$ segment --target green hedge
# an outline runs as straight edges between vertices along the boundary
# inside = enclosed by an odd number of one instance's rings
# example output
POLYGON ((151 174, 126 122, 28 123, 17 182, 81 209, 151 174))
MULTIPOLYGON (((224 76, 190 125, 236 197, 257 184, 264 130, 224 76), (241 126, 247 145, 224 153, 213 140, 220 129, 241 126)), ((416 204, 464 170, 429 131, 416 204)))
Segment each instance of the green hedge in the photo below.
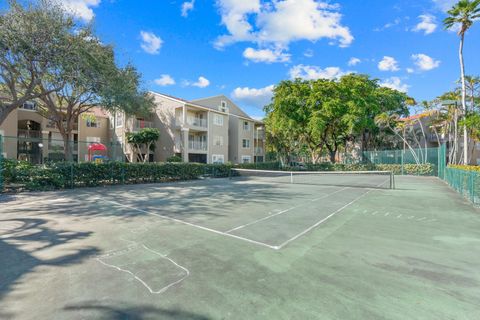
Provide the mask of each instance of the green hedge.
POLYGON ((303 168, 295 167, 284 167, 283 170, 290 171, 298 171, 302 170, 313 171, 391 171, 398 175, 402 174, 411 175, 415 175, 430 176, 435 174, 435 166, 429 163, 425 164, 404 164, 402 170, 402 164, 343 164, 322 163, 318 164, 306 164, 303 168))
MULTIPOLYGON (((33 165, 26 162, 10 160, 2 160, 0 167, 2 171, 0 185, 3 181, 4 186, 19 189, 24 189, 32 191, 64 189, 79 187, 89 187, 106 185, 151 183, 198 179, 202 177, 229 177, 231 164, 223 164, 165 163, 132 163, 112 162, 100 164, 92 163, 69 163, 63 162, 40 165, 33 165)), ((392 164, 340 164, 323 163, 312 165, 306 165, 302 168, 296 167, 285 167, 281 170, 338 171, 371 171, 375 170, 386 171, 392 171, 396 174, 402 174, 402 165, 392 164)), ((419 165, 407 164, 403 167, 403 173, 411 175, 434 175, 435 166, 431 164, 423 164, 419 165)), ((279 170, 281 164, 277 162, 266 162, 253 164, 242 164, 234 167, 247 169, 270 170, 279 170)))
POLYGON ((449 165, 448 168, 458 169, 467 171, 471 171, 480 172, 480 166, 468 165, 449 165))
POLYGON ((3 160, 2 165, 2 174, 5 187, 20 186, 19 188, 32 191, 64 189, 78 187, 89 187, 105 185, 165 182, 197 179, 201 177, 228 177, 232 166, 226 165, 198 164, 186 163, 132 163, 112 162, 100 164, 92 163, 51 163, 43 165, 32 165, 28 163, 9 160, 3 160))

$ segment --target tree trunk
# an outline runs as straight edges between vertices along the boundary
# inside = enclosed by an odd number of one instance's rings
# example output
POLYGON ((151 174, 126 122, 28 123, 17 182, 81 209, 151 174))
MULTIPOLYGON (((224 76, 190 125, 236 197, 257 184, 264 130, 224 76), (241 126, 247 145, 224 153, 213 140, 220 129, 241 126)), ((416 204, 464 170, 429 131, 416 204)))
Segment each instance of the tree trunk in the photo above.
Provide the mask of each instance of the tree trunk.
POLYGON ((72 147, 70 139, 70 133, 62 133, 62 137, 64 141, 64 153, 65 161, 69 162, 72 161, 73 161, 72 147))
MULTIPOLYGON (((463 54, 464 38, 464 33, 462 33, 461 38, 459 52, 459 56, 461 72, 462 94, 462 109, 463 115, 465 118, 467 109, 466 106, 466 93, 465 70, 463 54)), ((463 164, 466 165, 468 164, 468 134, 466 125, 464 125, 463 128, 464 140, 463 138, 464 143, 463 150, 464 150, 463 157, 463 164)))

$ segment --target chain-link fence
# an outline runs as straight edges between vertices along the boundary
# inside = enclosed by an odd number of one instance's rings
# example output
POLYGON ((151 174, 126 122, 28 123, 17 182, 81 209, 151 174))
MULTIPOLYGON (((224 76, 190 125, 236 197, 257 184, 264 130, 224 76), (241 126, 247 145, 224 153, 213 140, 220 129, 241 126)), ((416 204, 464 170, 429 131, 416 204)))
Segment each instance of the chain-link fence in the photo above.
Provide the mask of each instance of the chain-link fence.
POLYGON ((480 173, 476 171, 460 169, 449 167, 445 171, 444 180, 453 188, 463 196, 471 201, 473 204, 478 206, 480 203, 479 190, 480 192, 480 173))
POLYGON ((397 150, 367 151, 363 152, 363 163, 400 165, 401 167, 401 174, 406 174, 407 170, 405 169, 407 165, 416 165, 431 164, 433 167, 432 175, 440 177, 443 171, 440 167, 444 163, 445 159, 441 160, 443 157, 443 146, 438 148, 409 148, 397 150))

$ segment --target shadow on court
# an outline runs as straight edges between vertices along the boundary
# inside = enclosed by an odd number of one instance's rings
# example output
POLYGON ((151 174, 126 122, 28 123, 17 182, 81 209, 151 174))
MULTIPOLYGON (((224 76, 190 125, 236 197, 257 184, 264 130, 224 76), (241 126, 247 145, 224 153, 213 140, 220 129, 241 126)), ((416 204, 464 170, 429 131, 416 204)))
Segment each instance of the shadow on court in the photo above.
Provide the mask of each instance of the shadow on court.
POLYGON ((122 320, 126 319, 131 320, 159 319, 166 320, 176 320, 180 319, 185 320, 208 320, 212 318, 201 315, 176 309, 165 309, 154 307, 150 305, 139 305, 128 307, 117 307, 128 305, 128 303, 120 302, 115 303, 116 307, 102 305, 96 302, 88 302, 80 304, 69 305, 64 308, 65 311, 71 312, 71 316, 77 318, 76 313, 80 313, 82 317, 110 320, 122 320))
MULTIPOLYGON (((19 219, 0 220, 0 257, 1 265, 0 274, 0 302, 8 294, 16 288, 29 287, 28 283, 23 280, 26 275, 37 273, 37 268, 50 266, 59 267, 67 267, 80 262, 98 253, 98 249, 94 247, 90 247, 78 248, 74 250, 69 250, 69 253, 62 254, 61 246, 90 237, 91 232, 78 232, 66 230, 54 230, 47 226, 47 220, 41 219, 35 219, 23 218, 19 219), (42 254, 49 251, 54 251, 54 254, 49 254, 50 258, 39 258, 42 254)), ((13 314, 2 310, 0 313, 0 318, 4 319, 14 318, 13 314)))

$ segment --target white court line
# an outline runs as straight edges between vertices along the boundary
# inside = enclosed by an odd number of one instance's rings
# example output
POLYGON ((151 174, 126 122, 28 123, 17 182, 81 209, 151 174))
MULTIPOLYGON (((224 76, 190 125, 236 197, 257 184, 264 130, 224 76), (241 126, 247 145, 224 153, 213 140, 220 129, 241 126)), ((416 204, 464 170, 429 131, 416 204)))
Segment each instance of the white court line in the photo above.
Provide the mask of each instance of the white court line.
MULTIPOLYGON (((294 209, 307 205, 309 203, 305 203, 300 205, 289 208, 274 214, 258 219, 248 223, 231 229, 224 232, 229 233, 238 230, 257 223, 288 212, 294 209)), ((342 191, 346 189, 348 189, 348 187, 346 187, 331 193, 318 198, 309 201, 312 202, 317 201, 328 197, 332 195, 342 191)))
POLYGON ((118 270, 129 274, 132 276, 144 286, 153 294, 159 294, 164 292, 173 286, 181 282, 187 278, 190 274, 188 269, 180 265, 170 258, 155 251, 142 244, 142 245, 146 250, 158 255, 163 258, 168 260, 181 269, 185 271, 186 275, 182 278, 164 287, 159 290, 155 291, 144 281, 139 277, 129 270, 123 269, 117 266, 102 261, 100 257, 95 259, 104 265, 118 270))
POLYGON ((344 206, 329 215, 316 223, 303 231, 300 233, 291 238, 280 245, 278 246, 279 250, 291 242, 306 234, 320 225, 335 215, 354 203, 369 193, 374 190, 370 190, 356 198, 344 206))
POLYGON ((126 208, 151 215, 182 224, 197 228, 202 230, 211 232, 225 236, 245 241, 258 245, 270 248, 270 249, 279 250, 278 246, 274 246, 264 243, 246 238, 227 233, 213 229, 212 229, 198 225, 174 218, 140 209, 127 205, 122 204, 114 201, 98 198, 98 200, 107 202, 126 208))

